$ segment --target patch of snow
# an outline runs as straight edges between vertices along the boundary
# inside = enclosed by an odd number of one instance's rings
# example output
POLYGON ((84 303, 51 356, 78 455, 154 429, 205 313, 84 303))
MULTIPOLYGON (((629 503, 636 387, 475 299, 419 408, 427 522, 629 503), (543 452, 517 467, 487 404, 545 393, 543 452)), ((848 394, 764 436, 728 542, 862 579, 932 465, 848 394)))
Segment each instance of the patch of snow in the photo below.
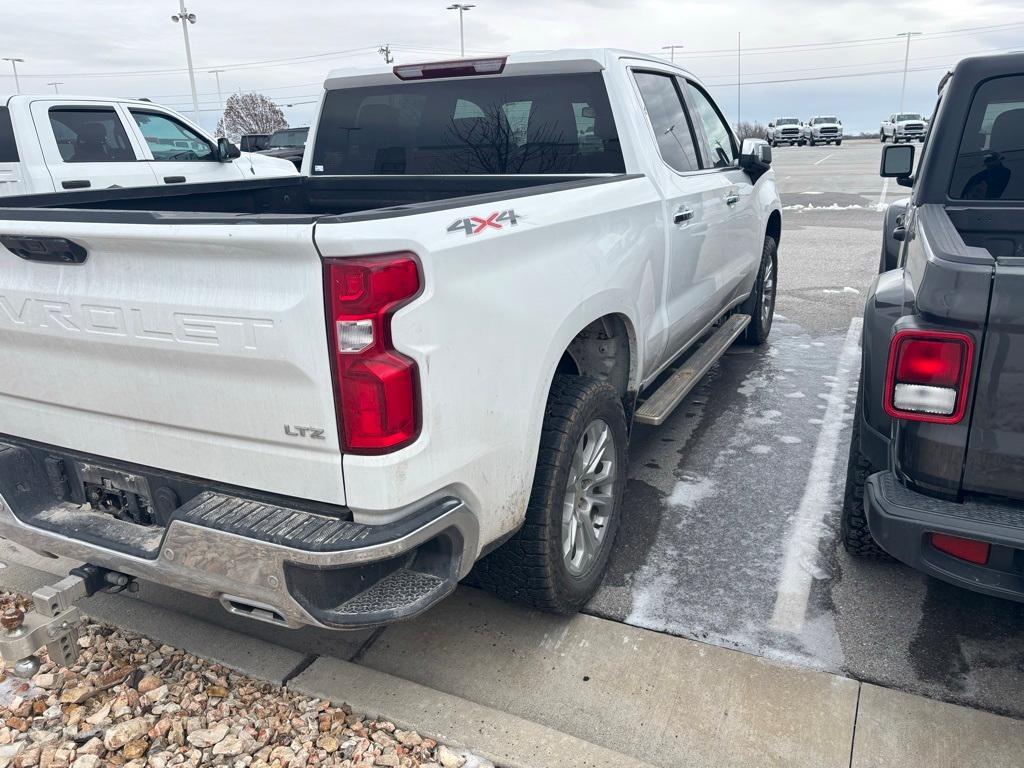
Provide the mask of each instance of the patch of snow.
POLYGON ((682 507, 691 511, 700 501, 710 495, 714 489, 713 481, 709 478, 685 479, 678 481, 673 491, 666 502, 671 507, 682 507))
POLYGON ((806 396, 802 391, 796 391, 785 394, 785 397, 792 399, 800 399, 806 396))
POLYGON ((758 454, 766 454, 771 453, 772 450, 770 446, 762 444, 757 444, 752 446, 748 449, 751 453, 758 454))
POLYGON ((782 435, 777 439, 781 442, 787 444, 798 444, 803 442, 801 438, 795 436, 787 435, 782 435))

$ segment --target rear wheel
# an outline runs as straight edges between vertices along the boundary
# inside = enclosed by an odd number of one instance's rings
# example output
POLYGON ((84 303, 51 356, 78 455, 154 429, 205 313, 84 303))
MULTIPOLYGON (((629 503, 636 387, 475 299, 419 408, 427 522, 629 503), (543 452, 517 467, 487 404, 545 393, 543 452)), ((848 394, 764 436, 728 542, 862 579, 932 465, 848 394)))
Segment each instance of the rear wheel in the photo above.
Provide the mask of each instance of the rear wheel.
POLYGON ((751 316, 751 321, 746 328, 743 340, 745 344, 760 345, 768 338, 773 322, 777 285, 777 244, 773 237, 767 236, 764 242, 761 263, 751 296, 741 305, 740 312, 751 316))
POLYGON ((862 416, 863 377, 857 395, 857 402, 853 423, 841 520, 841 536, 845 550, 855 556, 888 559, 888 555, 877 543, 869 530, 864 504, 864 489, 867 478, 877 470, 860 450, 860 427, 862 416))
POLYGON ((620 522, 622 496, 627 474, 627 429, 623 405, 612 385, 591 377, 556 375, 548 397, 536 473, 523 527, 504 545, 478 563, 475 570, 477 582, 502 597, 523 602, 553 613, 571 613, 579 610, 598 590, 620 522))

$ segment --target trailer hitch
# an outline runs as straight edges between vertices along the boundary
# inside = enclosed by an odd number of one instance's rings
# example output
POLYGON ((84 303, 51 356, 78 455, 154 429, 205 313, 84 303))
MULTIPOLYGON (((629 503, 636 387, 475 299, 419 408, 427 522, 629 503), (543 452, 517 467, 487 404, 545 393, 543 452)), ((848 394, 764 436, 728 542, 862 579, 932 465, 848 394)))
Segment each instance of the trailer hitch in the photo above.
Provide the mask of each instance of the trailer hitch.
POLYGON ((79 629, 83 620, 75 602, 99 592, 136 591, 138 586, 133 577, 93 565, 83 565, 72 570, 68 576, 53 584, 39 588, 32 595, 33 609, 26 612, 16 604, 5 607, 0 614, 0 657, 13 660, 14 675, 25 678, 34 676, 41 664, 35 655, 43 646, 47 650, 50 660, 62 666, 71 666, 78 657, 79 629))

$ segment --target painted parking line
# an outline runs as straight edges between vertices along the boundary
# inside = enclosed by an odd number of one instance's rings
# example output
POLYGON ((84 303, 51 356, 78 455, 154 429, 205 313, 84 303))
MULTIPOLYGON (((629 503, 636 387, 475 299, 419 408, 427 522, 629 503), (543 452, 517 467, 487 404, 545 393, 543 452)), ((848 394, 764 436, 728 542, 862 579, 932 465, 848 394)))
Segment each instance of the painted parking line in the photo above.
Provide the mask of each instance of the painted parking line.
POLYGON ((818 165, 822 163, 832 157, 834 153, 829 153, 829 154, 820 159, 814 163, 812 164, 814 165, 818 165))
POLYGON ((883 184, 877 205, 877 208, 882 209, 885 207, 889 184, 889 178, 887 177, 883 179, 883 184))
POLYGON ((834 378, 826 395, 827 405, 822 418, 823 424, 819 433, 805 487, 786 545, 771 624, 775 630, 798 636, 803 627, 821 537, 830 533, 824 522, 833 501, 832 478, 847 413, 847 394, 860 354, 860 341, 863 318, 855 317, 851 321, 839 359, 834 378))

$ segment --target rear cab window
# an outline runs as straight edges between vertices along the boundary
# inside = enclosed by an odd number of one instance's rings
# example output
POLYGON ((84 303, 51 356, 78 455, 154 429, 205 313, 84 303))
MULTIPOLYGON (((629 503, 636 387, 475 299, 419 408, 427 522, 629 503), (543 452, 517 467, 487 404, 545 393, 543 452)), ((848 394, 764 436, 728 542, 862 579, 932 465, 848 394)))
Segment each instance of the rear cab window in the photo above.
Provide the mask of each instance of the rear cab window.
POLYGON ((1024 201, 1024 74, 991 79, 981 85, 975 93, 961 141, 949 191, 950 198, 969 200, 1001 200, 1024 201))
POLYGON ((137 157, 119 116, 113 108, 95 107, 53 107, 48 110, 49 120, 62 160, 68 163, 107 162, 135 162, 137 157))
POLYGON ((19 162, 19 156, 12 123, 9 110, 5 105, 0 108, 0 162, 8 163, 19 162))
POLYGON ((604 81, 600 73, 561 74, 430 80, 331 90, 326 94, 312 159, 314 174, 350 175, 577 174, 612 174, 626 171, 604 81))

